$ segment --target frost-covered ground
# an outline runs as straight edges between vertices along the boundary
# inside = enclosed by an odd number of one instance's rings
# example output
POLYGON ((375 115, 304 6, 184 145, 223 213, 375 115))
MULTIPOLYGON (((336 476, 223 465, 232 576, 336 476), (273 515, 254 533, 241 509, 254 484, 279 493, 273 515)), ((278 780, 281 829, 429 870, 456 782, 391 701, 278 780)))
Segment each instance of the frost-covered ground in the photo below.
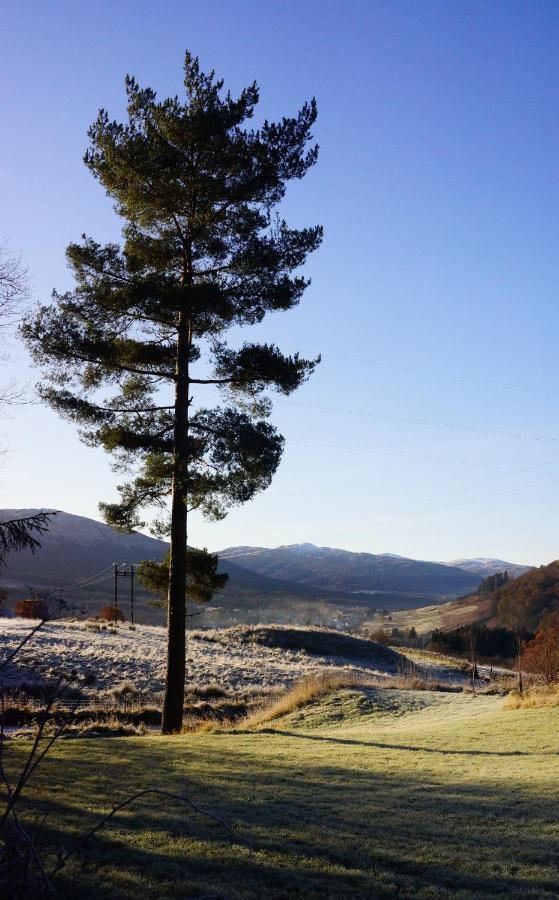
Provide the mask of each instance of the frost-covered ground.
MULTIPOLYGON (((90 673, 96 677, 95 689, 110 689, 124 681, 131 681, 138 690, 156 692, 163 688, 165 671, 166 633, 162 627, 140 625, 132 629, 126 624, 101 630, 90 623, 75 621, 57 621, 44 625, 18 654, 18 668, 10 667, 9 676, 14 681, 23 677, 52 677, 59 673, 67 675, 74 671, 80 678, 90 673)), ((358 662, 352 663, 336 657, 310 655, 303 651, 275 648, 235 640, 234 631, 220 634, 216 628, 210 641, 199 631, 187 637, 187 680, 195 685, 215 684, 232 691, 254 688, 284 686, 306 675, 334 667, 349 672, 371 673, 381 671, 374 663, 358 662)), ((18 618, 1 618, 0 623, 0 662, 22 640, 34 623, 18 618)))

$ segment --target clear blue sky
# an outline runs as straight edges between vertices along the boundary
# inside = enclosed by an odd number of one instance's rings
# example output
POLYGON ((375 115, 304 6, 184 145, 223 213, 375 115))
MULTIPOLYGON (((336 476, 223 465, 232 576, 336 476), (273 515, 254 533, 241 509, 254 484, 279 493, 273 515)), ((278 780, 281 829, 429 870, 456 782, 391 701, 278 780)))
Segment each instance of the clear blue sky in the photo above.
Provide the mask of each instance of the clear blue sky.
MULTIPOLYGON (((319 372, 290 402, 278 401, 274 418, 288 440, 284 459, 271 489, 218 524, 193 523, 192 542, 214 549, 239 543, 269 545, 305 541, 359 550, 437 559, 484 555, 540 564, 557 557, 559 357, 558 344, 559 191, 558 166, 559 4, 553 0, 445 0, 229 2, 61 2, 8 2, 3 3, 1 50, 0 232, 29 267, 37 300, 71 286, 63 255, 66 245, 86 231, 100 241, 118 237, 119 225, 105 196, 82 163, 87 128, 102 105, 117 117, 123 114, 123 78, 129 72, 164 95, 180 91, 183 50, 189 48, 235 92, 255 78, 261 87, 261 114, 272 118, 292 113, 313 94, 319 106, 320 163, 289 195, 285 212, 292 224, 323 223, 326 241, 306 267, 314 282, 297 311, 272 318, 256 331, 288 350, 325 354, 319 372)), ((30 405, 0 424, 3 441, 11 447, 0 472, 3 506, 51 506, 98 518, 97 501, 115 499, 116 477, 104 452, 81 446, 74 428, 48 409, 30 405)), ((15 345, 5 373, 35 380, 22 347, 15 345)))

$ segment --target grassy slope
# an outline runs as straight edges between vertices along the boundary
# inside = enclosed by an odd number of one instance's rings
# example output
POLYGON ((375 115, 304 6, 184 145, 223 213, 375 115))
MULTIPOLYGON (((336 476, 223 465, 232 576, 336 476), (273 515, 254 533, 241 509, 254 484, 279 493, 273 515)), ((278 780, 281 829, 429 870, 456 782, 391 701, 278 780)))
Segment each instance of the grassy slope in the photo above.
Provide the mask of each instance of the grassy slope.
POLYGON ((559 709, 504 711, 500 698, 388 691, 364 696, 345 690, 276 723, 274 732, 206 734, 173 738, 118 738, 61 742, 35 778, 34 798, 49 815, 47 830, 54 825, 65 828, 64 842, 128 792, 154 783, 178 791, 188 778, 194 799, 232 821, 240 834, 252 836, 253 850, 234 844, 220 826, 197 818, 179 807, 147 800, 93 839, 81 864, 69 870, 62 885, 62 896, 163 898, 217 895, 229 898, 357 897, 559 897, 559 786, 556 775, 559 746, 559 709))
MULTIPOLYGON (((506 625, 514 627, 515 615, 519 608, 524 610, 525 627, 535 631, 544 615, 559 608, 559 559, 547 565, 531 569, 510 581, 506 585, 489 595, 474 595, 439 605, 428 606, 412 610, 396 611, 393 615, 393 624, 403 628, 413 627, 422 635, 436 628, 446 630, 475 622, 483 622, 490 625, 506 625)), ((372 623, 364 622, 370 627, 372 623)))
MULTIPOLYGON (((465 599, 452 601, 439 605, 433 605, 411 610, 398 611, 392 614, 392 624, 404 629, 414 627, 420 635, 429 633, 435 629, 449 630, 476 622, 486 622, 491 614, 491 602, 490 598, 473 595, 465 599)), ((378 622, 373 621, 364 623, 367 627, 378 626, 378 622)))

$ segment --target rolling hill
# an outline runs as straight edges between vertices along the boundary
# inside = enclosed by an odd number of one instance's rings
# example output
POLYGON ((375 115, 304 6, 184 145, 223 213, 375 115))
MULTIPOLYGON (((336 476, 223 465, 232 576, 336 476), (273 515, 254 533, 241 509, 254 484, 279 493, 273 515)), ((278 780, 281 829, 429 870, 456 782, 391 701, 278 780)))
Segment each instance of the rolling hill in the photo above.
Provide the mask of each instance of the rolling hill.
MULTIPOLYGON (((40 539, 41 548, 34 554, 29 551, 10 554, 0 575, 0 585, 8 594, 7 608, 16 600, 29 596, 33 590, 43 594, 62 586, 64 600, 89 612, 96 611, 113 597, 113 563, 138 563, 145 559, 162 560, 167 550, 167 543, 141 533, 123 534, 98 521, 64 512, 58 512, 51 521, 49 529, 40 539)), ((354 594, 340 590, 314 587, 260 574, 239 566, 232 560, 222 560, 219 569, 228 573, 229 579, 224 590, 214 597, 212 616, 204 612, 204 617, 213 624, 220 622, 266 620, 314 619, 318 615, 328 619, 336 618, 340 605, 346 613, 354 606, 371 607, 381 600, 385 607, 398 600, 387 595, 373 601, 368 598, 356 598, 354 594)), ((136 610, 139 621, 156 624, 164 621, 164 612, 150 606, 151 595, 137 584, 136 595, 136 610)), ((38 509, 5 509, 0 511, 0 519, 18 518, 36 513, 38 509)), ((119 579, 118 590, 126 614, 129 592, 129 582, 119 579)), ((413 605, 421 605, 426 599, 419 596, 407 600, 413 605)))
MULTIPOLYGON (((445 564, 413 560, 389 554, 373 555, 303 544, 275 548, 233 547, 220 553, 220 570, 228 573, 229 580, 223 591, 215 596, 211 606, 194 614, 203 616, 196 624, 222 624, 262 622, 319 622, 333 625, 360 624, 377 609, 390 611, 439 604, 460 594, 470 594, 479 586, 479 573, 445 564)), ((7 608, 33 591, 45 593, 62 586, 64 600, 88 612, 96 612, 113 597, 113 563, 138 563, 145 559, 163 559, 168 543, 141 533, 121 534, 98 521, 60 511, 52 520, 49 530, 41 538, 41 548, 34 554, 28 551, 8 556, 6 566, 0 574, 0 584, 8 594, 7 608)), ((150 606, 151 594, 136 585, 136 613, 138 621, 155 624, 164 622, 164 612, 150 606)), ((0 511, 0 519, 18 518, 38 511, 31 509, 5 509, 0 511)), ((124 613, 128 610, 129 581, 120 578, 118 588, 124 613)))
POLYGON ((549 613, 559 610, 559 559, 544 566, 531 568, 492 593, 481 595, 476 594, 439 605, 430 605, 396 613, 393 622, 403 628, 413 627, 421 634, 429 633, 435 629, 446 630, 479 622, 489 626, 502 626, 515 629, 520 626, 531 632, 536 631, 543 617, 549 613))
POLYGON ((527 630, 536 630, 542 619, 549 613, 559 610, 559 559, 547 565, 532 569, 490 595, 494 617, 498 624, 513 627, 521 622, 527 630))

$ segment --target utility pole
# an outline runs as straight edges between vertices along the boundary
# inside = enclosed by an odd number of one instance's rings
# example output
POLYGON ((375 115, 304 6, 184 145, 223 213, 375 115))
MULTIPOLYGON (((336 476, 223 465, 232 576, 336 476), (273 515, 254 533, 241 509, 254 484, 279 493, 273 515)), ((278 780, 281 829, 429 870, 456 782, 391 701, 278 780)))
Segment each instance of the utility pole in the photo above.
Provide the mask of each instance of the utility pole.
POLYGON ((113 604, 115 612, 115 624, 117 623, 118 617, 118 579, 119 575, 117 562, 113 564, 114 572, 114 604, 113 604))
POLYGON ((131 585, 130 597, 131 611, 131 625, 134 625, 134 582, 135 568, 132 563, 130 567, 131 585))
POLYGON ((130 600, 131 616, 131 624, 134 625, 134 586, 135 568, 134 564, 120 563, 121 569, 118 564, 114 562, 113 566, 114 570, 114 597, 115 619, 115 624, 118 617, 118 578, 121 577, 125 578, 130 577, 131 579, 130 600))

